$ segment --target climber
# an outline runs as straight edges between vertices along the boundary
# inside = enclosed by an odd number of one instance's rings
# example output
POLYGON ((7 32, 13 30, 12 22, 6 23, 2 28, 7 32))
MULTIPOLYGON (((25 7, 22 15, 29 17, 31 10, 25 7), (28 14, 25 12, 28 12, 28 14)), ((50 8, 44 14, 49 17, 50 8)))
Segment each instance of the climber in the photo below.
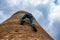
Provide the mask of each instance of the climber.
POLYGON ((33 19, 33 15, 30 13, 26 12, 26 14, 20 18, 20 22, 22 26, 23 25, 25 21, 24 19, 29 18, 30 23, 34 31, 37 32, 37 28, 36 30, 33 19))

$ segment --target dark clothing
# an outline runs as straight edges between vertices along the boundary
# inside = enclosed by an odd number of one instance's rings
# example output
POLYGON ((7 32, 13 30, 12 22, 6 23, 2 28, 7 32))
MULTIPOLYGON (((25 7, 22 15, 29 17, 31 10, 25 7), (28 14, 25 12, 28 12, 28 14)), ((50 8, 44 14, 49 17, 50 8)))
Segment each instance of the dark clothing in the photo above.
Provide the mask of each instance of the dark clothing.
POLYGON ((32 14, 27 12, 26 13, 23 17, 20 18, 21 25, 22 24, 26 21, 24 21, 25 18, 29 18, 30 23, 32 27, 36 32, 37 30, 35 27, 32 14))
POLYGON ((26 13, 23 17, 23 19, 26 18, 33 18, 32 14, 30 13, 26 13))

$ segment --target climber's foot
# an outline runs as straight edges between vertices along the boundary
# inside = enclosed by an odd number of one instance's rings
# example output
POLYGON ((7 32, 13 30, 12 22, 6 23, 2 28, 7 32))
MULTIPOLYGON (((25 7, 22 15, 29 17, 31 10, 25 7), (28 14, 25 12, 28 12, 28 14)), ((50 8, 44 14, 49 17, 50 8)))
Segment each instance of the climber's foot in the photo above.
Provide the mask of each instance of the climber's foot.
POLYGON ((23 25, 25 21, 23 21, 19 24, 23 25))
POLYGON ((37 32, 37 30, 34 26, 33 28, 33 31, 36 32, 37 32))

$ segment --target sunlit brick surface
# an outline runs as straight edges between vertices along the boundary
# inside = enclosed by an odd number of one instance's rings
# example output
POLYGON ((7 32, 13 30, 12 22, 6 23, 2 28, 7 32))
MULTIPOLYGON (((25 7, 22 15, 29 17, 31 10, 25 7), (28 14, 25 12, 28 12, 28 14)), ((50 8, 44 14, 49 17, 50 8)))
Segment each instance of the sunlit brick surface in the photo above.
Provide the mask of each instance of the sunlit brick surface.
POLYGON ((20 25, 19 18, 25 14, 25 11, 19 11, 17 12, 13 15, 7 20, 1 24, 0 25, 0 40, 53 40, 43 29, 37 22, 34 18, 35 25, 38 31, 36 32, 34 32, 29 22, 29 19, 24 20, 27 21, 23 24, 25 25, 20 25))

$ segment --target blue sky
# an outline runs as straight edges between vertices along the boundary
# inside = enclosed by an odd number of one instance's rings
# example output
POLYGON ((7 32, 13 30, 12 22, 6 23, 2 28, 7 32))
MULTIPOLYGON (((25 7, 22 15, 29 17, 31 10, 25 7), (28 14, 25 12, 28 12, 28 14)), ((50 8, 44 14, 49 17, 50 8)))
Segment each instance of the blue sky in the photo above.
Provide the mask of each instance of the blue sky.
POLYGON ((33 15, 41 26, 45 29, 45 31, 49 33, 52 37, 53 38, 55 39, 53 40, 60 40, 60 0, 0 0, 0 23, 4 22, 6 20, 12 16, 13 14, 14 13, 20 10, 24 10, 29 12, 33 14, 33 15))

